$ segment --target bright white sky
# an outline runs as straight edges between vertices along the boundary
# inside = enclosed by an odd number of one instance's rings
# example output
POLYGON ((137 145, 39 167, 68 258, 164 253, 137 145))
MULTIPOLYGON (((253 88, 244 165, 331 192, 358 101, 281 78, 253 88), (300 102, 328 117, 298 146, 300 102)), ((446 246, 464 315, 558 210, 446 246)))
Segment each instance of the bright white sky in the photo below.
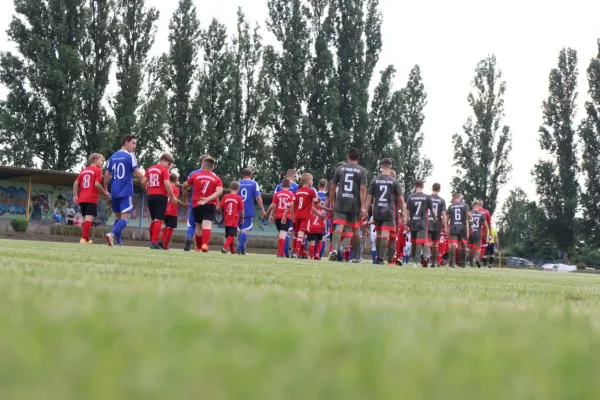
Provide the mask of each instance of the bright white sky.
MULTIPOLYGON (((508 186, 501 192, 500 199, 504 200, 510 188, 521 185, 532 198, 535 194, 530 173, 535 162, 542 154, 537 143, 538 129, 541 122, 541 103, 547 95, 549 70, 556 65, 560 48, 567 46, 575 48, 579 55, 579 119, 583 116, 583 102, 588 99, 585 71, 591 58, 597 54, 597 40, 600 36, 600 1, 572 0, 568 3, 562 0, 528 1, 506 0, 502 2, 475 0, 444 0, 414 1, 380 0, 380 8, 384 17, 382 30, 383 48, 377 70, 382 70, 387 64, 393 64, 398 71, 395 83, 397 89, 405 85, 411 66, 420 64, 428 99, 424 126, 425 138, 424 150, 433 161, 435 169, 428 183, 440 182, 443 188, 442 195, 448 198, 450 181, 452 176, 452 134, 460 130, 470 112, 466 99, 477 62, 489 54, 495 54, 508 86, 505 98, 506 122, 513 132, 513 149, 511 160, 514 168, 508 186)), ((226 24, 233 35, 236 24, 236 9, 241 5, 250 21, 258 21, 264 28, 267 15, 267 0, 195 0, 203 27, 207 26, 213 17, 226 24)), ((147 5, 157 7, 161 15, 153 53, 158 54, 168 50, 168 22, 177 4, 177 0, 147 0, 147 5)), ((12 49, 4 34, 14 11, 13 4, 3 4, 5 8, 0 15, 0 50, 12 49)), ((263 28, 263 36, 267 43, 274 43, 272 36, 263 28)))

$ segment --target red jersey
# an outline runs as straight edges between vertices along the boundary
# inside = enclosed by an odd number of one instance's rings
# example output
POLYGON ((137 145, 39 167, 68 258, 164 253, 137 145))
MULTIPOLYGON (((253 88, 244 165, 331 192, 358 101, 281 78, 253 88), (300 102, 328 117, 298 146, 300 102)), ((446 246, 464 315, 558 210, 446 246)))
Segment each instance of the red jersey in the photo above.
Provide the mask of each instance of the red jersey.
POLYGON ((448 243, 448 239, 446 234, 445 231, 442 231, 440 237, 439 243, 438 246, 438 250, 439 254, 444 254, 448 252, 448 247, 449 247, 448 243))
MULTIPOLYGON (((485 216, 485 220, 487 221, 488 227, 491 227, 491 216, 490 211, 482 208, 480 210, 485 216)), ((485 238, 487 242, 487 232, 486 228, 482 226, 482 239, 485 238)))
POLYGON ((308 233, 311 234, 323 234, 325 229, 325 221, 320 219, 319 216, 313 213, 309 221, 308 228, 308 233))
POLYGON ((224 213, 224 221, 226 227, 238 227, 239 223, 239 217, 240 211, 244 211, 244 203, 242 197, 237 194, 231 194, 231 193, 224 196, 221 201, 220 206, 224 213))
MULTIPOLYGON (((295 201, 295 195, 291 191, 287 190, 281 190, 273 195, 272 203, 276 204, 275 211, 275 219, 282 219, 285 209, 291 204, 295 201)), ((287 218, 291 218, 291 212, 288 212, 287 218)))
POLYGON ((313 188, 309 187, 302 187, 296 191, 295 196, 296 198, 294 204, 294 212, 296 220, 309 220, 313 214, 312 211, 312 205, 321 202, 316 192, 313 188))
POLYGON ((406 243, 406 233, 404 232, 405 228, 405 226, 403 223, 399 225, 399 227, 397 239, 397 248, 401 248, 402 249, 405 247, 406 243))
MULTIPOLYGON (((178 216, 178 205, 174 204, 169 200, 169 201, 165 215, 168 216, 178 216)), ((172 184, 172 189, 175 197, 178 198, 180 194, 180 190, 177 186, 173 185, 172 184)))
POLYGON ((90 203, 97 204, 99 196, 98 194, 98 190, 95 185, 95 182, 101 182, 102 178, 102 172, 99 167, 92 166, 88 166, 80 173, 77 179, 79 183, 78 202, 81 203, 90 203))
POLYGON ((168 168, 161 165, 157 164, 145 170, 145 177, 148 178, 148 195, 159 195, 168 196, 164 182, 169 180, 170 173, 168 168))
MULTIPOLYGON (((189 185, 193 185, 192 207, 200 206, 199 201, 212 195, 215 193, 218 187, 223 187, 221 179, 216 175, 211 172, 205 171, 195 173, 188 178, 187 182, 189 185)), ((218 204, 218 199, 215 199, 207 204, 218 204)))

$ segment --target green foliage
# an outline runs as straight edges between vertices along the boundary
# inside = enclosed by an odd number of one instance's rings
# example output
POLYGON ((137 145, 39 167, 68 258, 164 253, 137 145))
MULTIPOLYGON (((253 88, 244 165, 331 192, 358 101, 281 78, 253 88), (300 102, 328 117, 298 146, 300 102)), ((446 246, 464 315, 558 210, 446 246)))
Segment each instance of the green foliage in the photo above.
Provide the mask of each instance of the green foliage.
POLYGON ((24 220, 13 219, 10 224, 11 224, 12 229, 16 232, 26 232, 28 227, 28 221, 24 220))
POLYGON ((528 239, 531 234, 531 230, 534 223, 531 219, 532 217, 528 211, 530 202, 525 192, 519 187, 512 190, 504 203, 498 221, 498 226, 503 246, 510 247, 522 243, 528 239))
POLYGON ((453 135, 454 149, 453 153, 454 165, 457 169, 452 182, 452 191, 462 193, 468 203, 476 199, 482 199, 492 216, 496 209, 499 190, 507 182, 508 176, 512 168, 508 156, 512 148, 512 139, 509 127, 501 123, 504 116, 504 95, 506 88, 506 82, 501 81, 501 72, 497 67, 496 57, 492 55, 479 62, 475 72, 475 77, 472 83, 473 90, 468 97, 468 101, 473 110, 474 117, 469 117, 463 127, 463 134, 457 133, 453 135))
POLYGON ((575 214, 577 210, 579 190, 577 178, 578 167, 576 145, 576 131, 574 127, 574 121, 576 112, 577 84, 577 52, 572 49, 562 49, 559 55, 558 66, 550 71, 549 82, 549 96, 543 103, 543 124, 540 128, 540 148, 550 154, 552 160, 539 160, 532 172, 536 185, 536 191, 540 199, 540 204, 546 216, 546 227, 549 234, 565 254, 565 261, 575 245, 575 214))

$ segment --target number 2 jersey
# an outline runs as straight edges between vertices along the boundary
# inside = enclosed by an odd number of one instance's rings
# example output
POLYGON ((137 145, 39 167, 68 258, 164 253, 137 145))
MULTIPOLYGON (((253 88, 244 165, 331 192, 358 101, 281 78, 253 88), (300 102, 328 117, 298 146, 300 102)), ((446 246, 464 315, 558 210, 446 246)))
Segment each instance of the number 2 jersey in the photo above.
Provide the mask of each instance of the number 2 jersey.
POLYGON ((134 171, 139 168, 135 155, 124 150, 119 150, 112 155, 108 161, 107 168, 111 174, 111 194, 113 198, 121 198, 132 197, 134 194, 133 181, 134 171))
POLYGON ((402 190, 400 185, 397 180, 388 175, 381 174, 371 180, 368 190, 369 195, 373 196, 373 218, 377 221, 396 221, 397 200, 402 195, 402 190))
POLYGON ((360 195, 360 186, 367 186, 367 170, 358 164, 352 163, 347 163, 338 167, 335 172, 331 184, 337 185, 335 205, 334 211, 356 214, 360 213, 361 204, 360 195))
POLYGON ((169 181, 170 172, 166 166, 158 164, 146 169, 145 176, 148 180, 148 195, 157 195, 168 196, 164 181, 169 181))
POLYGON ((411 231, 414 232, 424 231, 428 230, 428 212, 433 214, 433 204, 430 196, 424 193, 412 193, 407 200, 407 205, 409 212, 409 226, 411 231))
POLYGON ((98 195, 98 190, 95 185, 96 182, 101 182, 102 178, 102 173, 100 168, 93 166, 88 166, 81 172, 77 179, 79 183, 79 187, 78 200, 79 203, 90 203, 97 204, 99 196, 98 195))

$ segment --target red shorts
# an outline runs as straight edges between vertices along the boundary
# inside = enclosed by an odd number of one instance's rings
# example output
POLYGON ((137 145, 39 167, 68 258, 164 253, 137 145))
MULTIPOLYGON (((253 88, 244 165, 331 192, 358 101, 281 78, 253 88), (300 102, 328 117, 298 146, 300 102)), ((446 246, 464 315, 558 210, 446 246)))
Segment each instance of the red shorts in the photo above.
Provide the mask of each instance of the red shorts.
POLYGON ((308 219, 296 219, 293 224, 293 227, 294 233, 303 232, 307 233, 308 231, 308 225, 310 220, 308 219))

